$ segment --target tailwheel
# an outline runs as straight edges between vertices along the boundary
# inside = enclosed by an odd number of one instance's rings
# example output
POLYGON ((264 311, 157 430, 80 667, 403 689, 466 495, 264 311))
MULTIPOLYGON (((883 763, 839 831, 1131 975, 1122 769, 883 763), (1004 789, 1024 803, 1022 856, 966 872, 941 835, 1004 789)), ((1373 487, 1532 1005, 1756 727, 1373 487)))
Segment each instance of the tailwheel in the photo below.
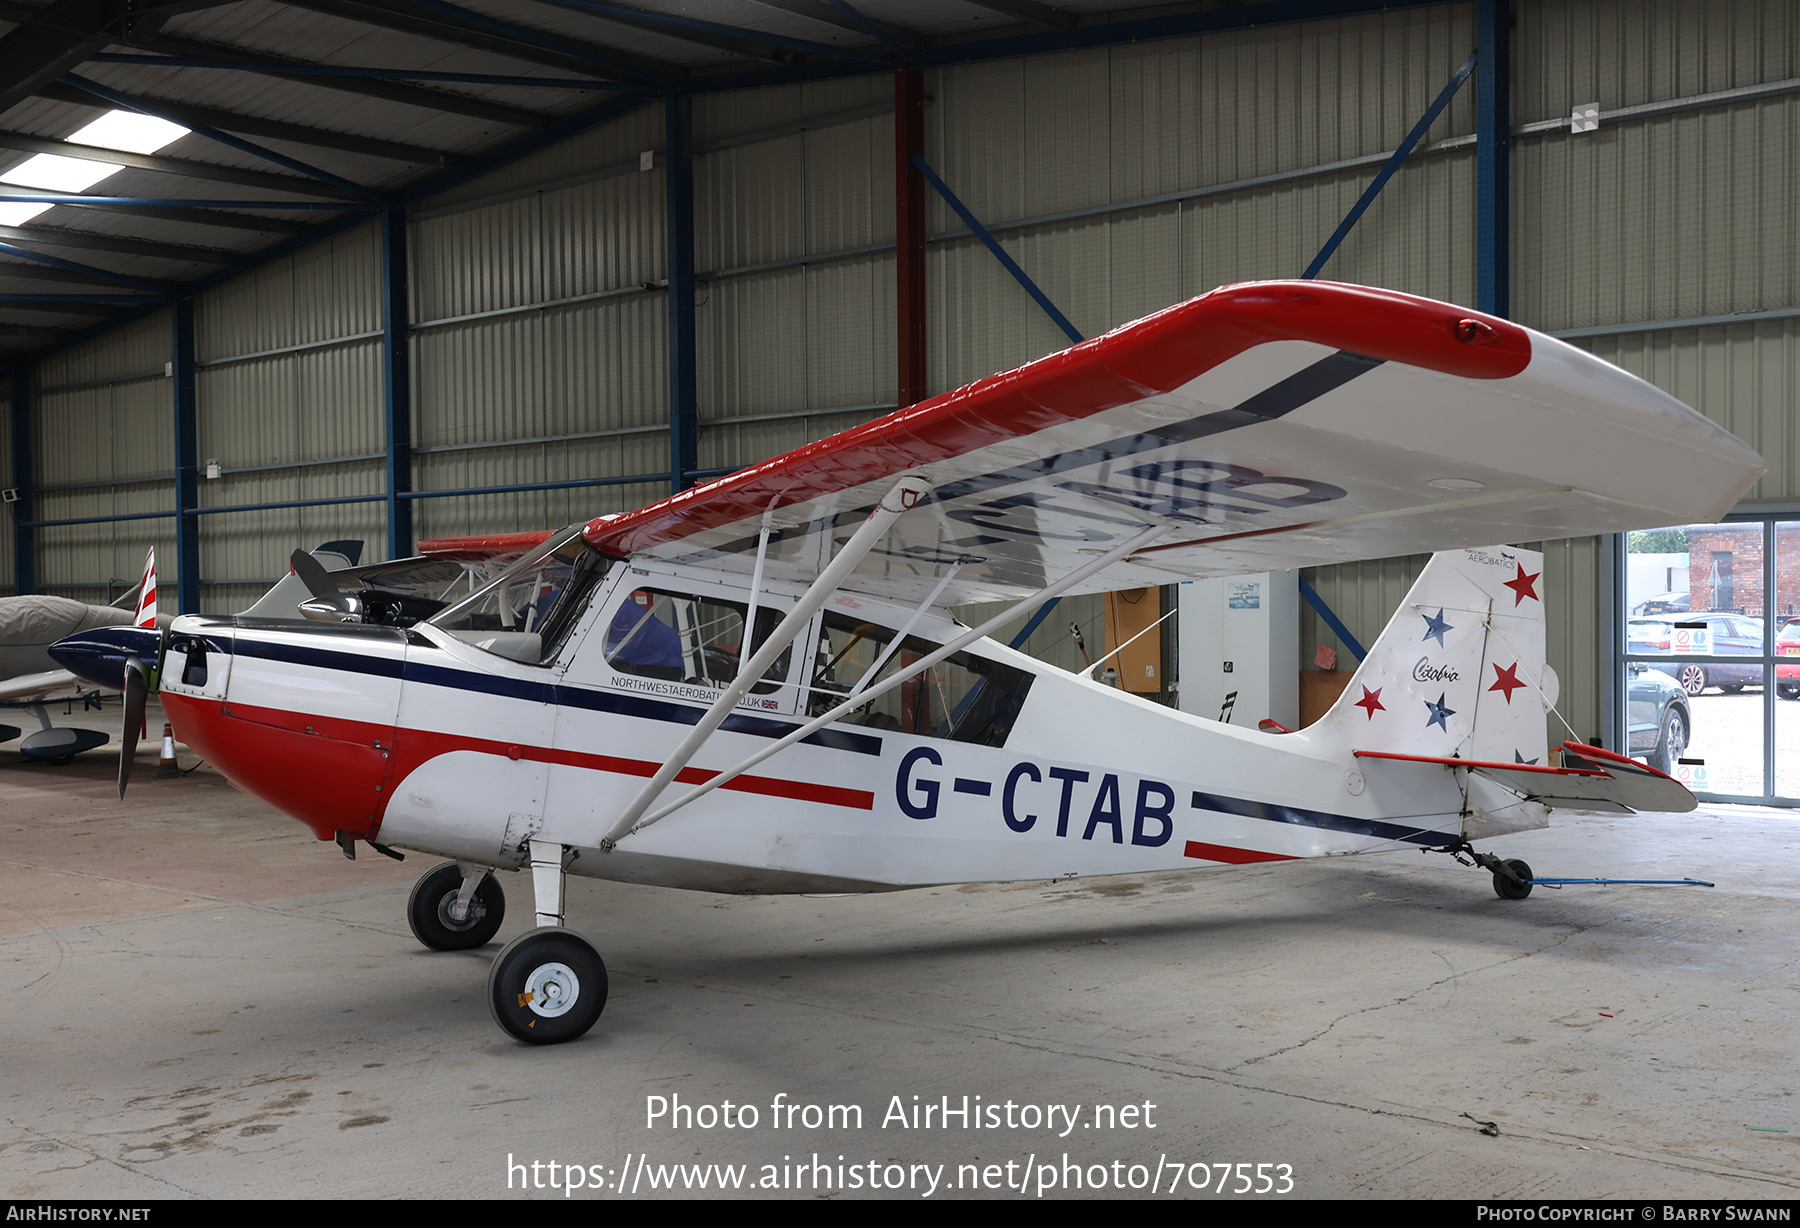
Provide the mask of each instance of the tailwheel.
POLYGON ((409 925, 418 941, 432 950, 467 950, 490 942, 500 928, 505 914, 504 892, 487 867, 465 867, 453 862, 437 866, 418 879, 408 899, 407 914, 409 925))
POLYGON ((1493 873, 1493 883, 1496 894, 1502 899, 1521 900, 1530 896, 1533 886, 1532 871, 1528 864, 1521 860, 1515 859, 1501 863, 1512 872, 1511 877, 1497 868, 1493 873))
POLYGON ((489 1004, 496 1021, 511 1036, 528 1044, 550 1044, 573 1040, 588 1031, 601 1015, 608 993, 607 972, 598 952, 577 934, 557 926, 533 929, 510 942, 494 961, 488 981, 489 1004))

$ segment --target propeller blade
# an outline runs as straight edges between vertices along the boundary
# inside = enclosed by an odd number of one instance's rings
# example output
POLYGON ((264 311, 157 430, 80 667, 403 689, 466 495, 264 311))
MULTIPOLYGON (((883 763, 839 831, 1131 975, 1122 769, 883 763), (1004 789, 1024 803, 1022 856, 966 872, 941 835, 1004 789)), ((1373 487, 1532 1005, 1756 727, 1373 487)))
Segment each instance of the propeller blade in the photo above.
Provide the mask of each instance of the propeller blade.
POLYGON ((340 593, 338 586, 321 563, 304 549, 296 549, 290 557, 290 566, 314 598, 337 599, 340 593))
POLYGON ((125 661, 124 678, 124 707, 118 778, 118 790, 120 798, 124 797, 133 765, 135 753, 146 718, 146 708, 149 691, 149 669, 140 661, 129 658, 125 661))

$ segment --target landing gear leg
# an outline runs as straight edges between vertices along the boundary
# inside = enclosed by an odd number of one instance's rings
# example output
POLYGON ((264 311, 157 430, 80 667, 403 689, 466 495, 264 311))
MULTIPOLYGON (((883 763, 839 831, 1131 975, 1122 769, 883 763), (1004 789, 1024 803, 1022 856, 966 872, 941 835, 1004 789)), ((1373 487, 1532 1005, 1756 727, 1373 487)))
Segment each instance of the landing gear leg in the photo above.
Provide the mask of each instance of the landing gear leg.
POLYGON ((1426 851, 1446 852, 1460 863, 1489 870, 1492 875, 1495 893, 1502 899, 1521 900, 1530 896, 1534 885, 1532 870, 1528 864, 1519 859, 1503 860, 1492 854, 1478 852, 1465 840, 1456 845, 1426 851))
POLYGON ((580 1037, 599 1019, 608 993, 607 972, 598 952, 581 937, 563 928, 566 869, 574 854, 564 845, 534 839, 529 846, 538 927, 520 936, 504 947, 491 968, 488 984, 489 1005, 497 1023, 516 1040, 537 1044, 558 1043, 580 1037))

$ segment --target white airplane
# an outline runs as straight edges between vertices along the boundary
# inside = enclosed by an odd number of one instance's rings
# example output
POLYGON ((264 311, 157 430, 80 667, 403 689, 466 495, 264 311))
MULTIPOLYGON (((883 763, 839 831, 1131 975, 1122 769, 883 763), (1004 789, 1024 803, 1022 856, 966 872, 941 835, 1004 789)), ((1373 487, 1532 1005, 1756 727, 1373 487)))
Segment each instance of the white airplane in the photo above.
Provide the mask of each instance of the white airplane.
POLYGON ((638 510, 555 534, 475 594, 408 628, 179 617, 164 638, 161 699, 182 738, 230 779, 354 854, 355 841, 451 858, 419 879, 407 907, 412 930, 431 949, 474 948, 495 936, 505 908, 495 871, 528 868, 537 926, 500 950, 489 975, 489 1006, 503 1030, 528 1043, 566 1042, 591 1028, 606 1002, 606 967, 594 947, 563 925, 567 874, 725 892, 859 892, 938 884, 1163 871, 1418 847, 1487 868, 1501 897, 1523 898, 1534 882, 1526 863, 1473 850, 1473 842, 1544 826, 1551 808, 1685 810, 1695 799, 1661 772, 1573 741, 1549 764, 1545 720, 1558 688, 1545 660, 1542 556, 1491 541, 1526 541, 1718 518, 1764 470, 1758 454, 1678 401, 1575 348, 1500 319, 1399 293, 1312 281, 1229 286, 1055 354, 638 510), (1301 732, 1260 733, 1181 713, 1013 652, 985 636, 1055 596, 1425 551, 1437 553, 1329 715, 1301 732), (1009 609, 974 629, 952 620, 950 606, 1002 599, 1009 609))
MULTIPOLYGON (((146 628, 145 634, 154 638, 158 620, 153 548, 148 554, 141 584, 121 598, 122 604, 96 606, 54 595, 28 594, 0 599, 0 706, 25 708, 37 718, 39 729, 25 736, 17 749, 29 758, 65 764, 76 754, 106 744, 108 735, 94 730, 54 726, 44 705, 52 702, 78 699, 91 704, 104 694, 118 694, 120 683, 95 683, 59 666, 50 655, 51 646, 70 636, 106 627, 146 628)), ((21 735, 17 726, 0 724, 0 743, 21 735)))

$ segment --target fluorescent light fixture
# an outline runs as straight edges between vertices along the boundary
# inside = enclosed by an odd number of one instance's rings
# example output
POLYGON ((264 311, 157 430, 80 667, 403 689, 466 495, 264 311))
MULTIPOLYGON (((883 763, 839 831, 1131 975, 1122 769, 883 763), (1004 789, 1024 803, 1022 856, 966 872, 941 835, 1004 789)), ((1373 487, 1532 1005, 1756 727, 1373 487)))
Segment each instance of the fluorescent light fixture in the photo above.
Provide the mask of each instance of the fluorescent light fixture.
MULTIPOLYGON (((67 137, 68 142, 142 154, 154 153, 186 134, 188 130, 168 121, 130 111, 112 110, 67 137)), ((37 154, 0 175, 0 183, 59 193, 81 193, 124 168, 114 164, 50 154, 37 154)), ((46 204, 13 203, 0 205, 0 224, 20 226, 53 206, 46 204)))

